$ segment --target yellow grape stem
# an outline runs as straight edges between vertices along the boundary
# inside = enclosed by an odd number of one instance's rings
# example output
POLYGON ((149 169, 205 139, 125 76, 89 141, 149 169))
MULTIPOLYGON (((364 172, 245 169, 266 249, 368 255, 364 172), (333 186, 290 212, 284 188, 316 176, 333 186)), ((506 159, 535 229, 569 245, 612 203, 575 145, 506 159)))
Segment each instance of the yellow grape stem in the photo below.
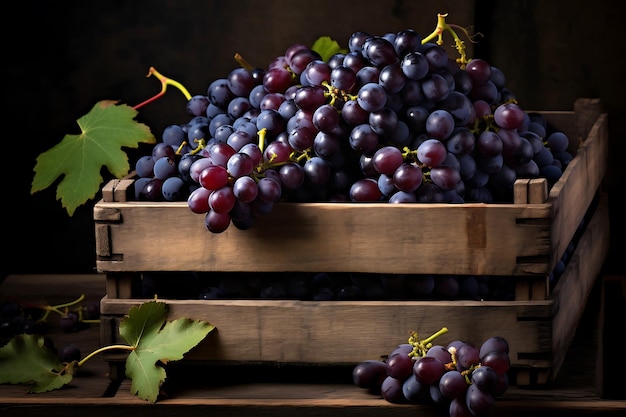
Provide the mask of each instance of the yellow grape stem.
POLYGON ((444 327, 429 337, 423 340, 420 340, 418 334, 414 331, 409 338, 408 343, 412 345, 413 349, 408 356, 415 357, 421 357, 425 356, 428 350, 432 346, 431 342, 438 337, 448 332, 448 328, 444 327))
POLYGON ((458 29, 471 39, 471 37, 467 30, 457 25, 449 24, 446 21, 447 14, 438 14, 437 24, 434 31, 422 40, 422 44, 429 42, 437 37, 437 45, 443 45, 443 35, 446 31, 450 33, 455 42, 455 48, 461 57, 456 61, 461 65, 462 70, 469 61, 466 55, 466 48, 463 40, 458 35, 454 29, 458 29))
POLYGON ((243 68, 248 70, 249 71, 253 70, 254 68, 241 54, 237 53, 235 53, 234 58, 239 65, 243 68))
POLYGON ((110 345, 98 349, 94 351, 88 355, 78 362, 78 366, 81 366, 87 361, 91 358, 100 353, 111 350, 122 350, 133 351, 137 348, 129 345, 110 345))
POLYGON ((44 314, 37 320, 41 322, 46 320, 50 313, 53 311, 61 315, 66 314, 61 309, 65 308, 70 307, 79 303, 85 299, 85 295, 83 294, 75 300, 70 302, 52 306, 46 306, 44 309, 44 314))
POLYGON ((191 95, 183 85, 176 81, 164 76, 157 71, 154 67, 150 67, 147 77, 149 77, 153 75, 157 77, 161 83, 161 91, 156 95, 133 107, 136 110, 142 107, 147 104, 151 103, 165 94, 168 85, 175 87, 183 93, 187 100, 189 100, 193 97, 191 95))

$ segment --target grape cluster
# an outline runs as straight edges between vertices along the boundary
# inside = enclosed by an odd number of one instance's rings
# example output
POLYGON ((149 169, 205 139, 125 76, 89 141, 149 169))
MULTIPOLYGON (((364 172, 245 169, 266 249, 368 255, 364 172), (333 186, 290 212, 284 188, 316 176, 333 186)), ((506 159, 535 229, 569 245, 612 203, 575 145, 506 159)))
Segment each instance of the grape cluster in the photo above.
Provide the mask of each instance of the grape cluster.
POLYGON ((399 345, 391 351, 385 360, 369 360, 357 364, 353 370, 353 382, 359 387, 364 388, 392 403, 432 404, 447 410, 451 417, 476 417, 488 415, 495 404, 495 399, 505 393, 509 385, 507 373, 510 366, 508 342, 503 337, 494 336, 486 340, 478 347, 468 342, 456 340, 445 345, 431 345, 426 349, 416 349, 416 345, 410 342, 399 345))
POLYGON ((58 356, 60 362, 72 362, 81 358, 81 352, 77 345, 67 344, 56 348, 53 338, 49 337, 50 322, 48 317, 51 312, 58 313, 60 317, 58 323, 61 330, 65 333, 73 333, 85 329, 92 323, 99 323, 100 309, 98 302, 91 302, 83 304, 73 303, 67 305, 55 306, 30 305, 12 300, 4 300, 0 305, 0 345, 5 345, 12 337, 23 334, 43 336, 44 346, 58 356))
POLYGON ((73 305, 72 308, 66 307, 60 308, 56 306, 27 305, 10 300, 5 300, 0 305, 0 339, 7 339, 21 333, 43 335, 48 333, 50 323, 49 316, 51 312, 59 313, 59 326, 62 331, 66 333, 71 333, 79 331, 88 327, 91 322, 99 322, 99 303, 96 302, 79 305, 73 305))
POLYGON ((269 212, 277 201, 307 202, 318 201, 381 202, 397 203, 418 202, 512 202, 512 187, 517 178, 545 177, 551 187, 571 160, 568 137, 562 132, 552 130, 541 113, 525 112, 507 87, 503 72, 482 59, 473 59, 462 65, 437 44, 425 41, 412 29, 382 36, 356 31, 349 38, 347 48, 324 61, 318 52, 302 44, 293 44, 262 69, 241 64, 224 77, 211 82, 205 94, 193 96, 186 104, 191 118, 187 123, 167 126, 151 154, 141 157, 136 164, 135 197, 140 200, 187 201, 192 212, 205 215, 205 225, 210 232, 221 233, 232 224, 242 230, 252 226, 254 219, 269 212))

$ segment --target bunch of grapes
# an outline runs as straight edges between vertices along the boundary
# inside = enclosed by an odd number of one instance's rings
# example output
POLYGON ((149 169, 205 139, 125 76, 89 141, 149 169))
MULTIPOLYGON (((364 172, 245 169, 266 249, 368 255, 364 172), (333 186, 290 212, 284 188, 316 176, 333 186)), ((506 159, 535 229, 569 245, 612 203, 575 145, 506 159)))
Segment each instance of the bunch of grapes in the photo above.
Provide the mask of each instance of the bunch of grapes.
POLYGON ((487 415, 495 404, 495 399, 505 393, 509 385, 507 373, 510 366, 508 342, 504 338, 496 336, 489 338, 478 347, 470 343, 458 340, 449 343, 445 346, 420 343, 414 343, 415 335, 407 343, 401 344, 392 350, 385 360, 370 360, 359 363, 353 370, 353 381, 359 387, 367 389, 373 394, 379 395, 389 402, 394 403, 435 405, 448 410, 450 417, 477 417, 487 415))
POLYGON ((99 323, 100 310, 98 301, 79 305, 83 297, 66 304, 52 306, 46 305, 22 303, 12 300, 5 300, 0 305, 0 339, 8 339, 18 334, 38 334, 42 335, 47 334, 50 322, 49 318, 52 312, 59 316, 59 326, 64 333, 73 333, 86 328, 92 323, 99 323))
POLYGON ((83 296, 69 303, 58 305, 44 305, 23 303, 12 300, 5 300, 0 303, 0 346, 5 344, 14 337, 21 334, 38 335, 44 336, 44 346, 56 354, 61 362, 70 362, 81 358, 81 350, 75 344, 67 344, 57 348, 53 339, 48 336, 50 323, 49 316, 53 312, 60 316, 58 323, 61 330, 65 333, 74 333, 87 328, 92 323, 100 324, 100 309, 99 302, 92 302, 81 304, 83 296))
POLYGON ((270 62, 266 68, 253 68, 243 60, 226 77, 212 81, 205 94, 193 96, 186 105, 191 118, 187 123, 167 126, 152 153, 137 160, 135 194, 138 200, 187 201, 191 212, 205 215, 205 225, 210 232, 221 233, 231 225, 243 230, 252 226, 254 219, 268 213, 278 201, 305 202, 361 202, 418 203, 511 202, 514 182, 519 178, 546 177, 550 186, 556 182, 573 156, 568 153, 569 139, 562 131, 552 131, 541 114, 524 111, 506 85, 504 73, 481 58, 459 63, 438 44, 426 41, 415 31, 410 29, 383 36, 354 31, 344 52, 336 53, 325 61, 313 48, 295 43, 270 62))

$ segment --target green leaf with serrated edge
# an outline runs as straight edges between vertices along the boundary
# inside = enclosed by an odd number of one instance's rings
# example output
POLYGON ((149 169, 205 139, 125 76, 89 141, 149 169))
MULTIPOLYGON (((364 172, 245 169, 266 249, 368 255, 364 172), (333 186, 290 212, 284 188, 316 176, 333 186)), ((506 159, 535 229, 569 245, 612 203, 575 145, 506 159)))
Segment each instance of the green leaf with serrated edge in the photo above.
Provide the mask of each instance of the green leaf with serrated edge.
POLYGON ((326 35, 317 39, 314 43, 311 49, 318 53, 326 63, 335 53, 345 53, 348 51, 346 49, 341 47, 336 41, 326 35))
POLYGON ((21 334, 16 336, 0 349, 0 384, 24 384, 29 386, 29 392, 40 393, 58 389, 71 381, 73 377, 74 363, 70 363, 66 368, 59 360, 58 356, 44 344, 44 339, 42 335, 21 334))
POLYGON ((129 355, 126 362, 126 376, 131 379, 131 393, 152 403, 156 402, 160 388, 166 377, 165 369, 157 364, 183 359, 184 355, 206 337, 209 332, 213 330, 214 326, 207 322, 183 318, 172 321, 165 322, 167 314, 166 304, 162 302, 152 301, 131 308, 128 315, 120 324, 120 334, 128 344, 136 348, 129 355))
POLYGON ((34 170, 35 174, 31 186, 31 194, 47 188, 55 182, 59 177, 63 177, 57 187, 56 197, 71 217, 78 206, 94 198, 104 181, 101 175, 101 170, 104 165, 116 178, 121 178, 129 173, 130 167, 127 154, 122 148, 137 148, 140 143, 156 144, 156 139, 147 126, 134 120, 138 112, 128 105, 117 105, 118 101, 104 100, 97 103, 89 113, 79 118, 77 122, 82 132, 78 135, 66 135, 61 142, 38 156, 34 170))

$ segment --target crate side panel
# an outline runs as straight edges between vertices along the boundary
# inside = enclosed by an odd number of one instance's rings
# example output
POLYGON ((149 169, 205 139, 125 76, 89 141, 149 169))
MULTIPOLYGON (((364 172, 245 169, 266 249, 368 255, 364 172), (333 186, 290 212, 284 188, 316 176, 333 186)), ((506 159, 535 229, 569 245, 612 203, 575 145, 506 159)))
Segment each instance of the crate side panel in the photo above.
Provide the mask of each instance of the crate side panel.
POLYGON ((600 273, 604 261, 608 253, 610 238, 610 227, 607 196, 603 195, 591 219, 577 245, 576 249, 552 294, 557 311, 553 319, 553 350, 555 357, 555 363, 552 372, 554 377, 559 372, 568 349, 573 339, 580 320, 595 282, 600 273))
MULTIPOLYGON (((431 273, 501 275, 527 274, 526 265, 517 263, 519 259, 532 259, 543 273, 547 272, 550 247, 549 205, 439 204, 359 204, 329 203, 307 204, 277 204, 271 212, 259 219, 252 228, 243 231, 232 227, 220 234, 211 234, 204 226, 204 216, 192 213, 185 204, 101 203, 106 207, 118 209, 123 222, 110 225, 112 259, 99 259, 97 264, 99 272, 142 271, 180 271, 191 270, 220 271, 297 271, 409 273, 431 273)), ((534 272, 537 266, 531 263, 530 269, 534 272)))
POLYGON ((555 265, 562 256, 573 237, 602 182, 605 173, 608 156, 608 125, 606 115, 602 114, 597 120, 586 139, 582 144, 575 157, 564 172, 560 180, 552 188, 547 202, 553 207, 552 220, 552 257, 551 264, 555 265))

